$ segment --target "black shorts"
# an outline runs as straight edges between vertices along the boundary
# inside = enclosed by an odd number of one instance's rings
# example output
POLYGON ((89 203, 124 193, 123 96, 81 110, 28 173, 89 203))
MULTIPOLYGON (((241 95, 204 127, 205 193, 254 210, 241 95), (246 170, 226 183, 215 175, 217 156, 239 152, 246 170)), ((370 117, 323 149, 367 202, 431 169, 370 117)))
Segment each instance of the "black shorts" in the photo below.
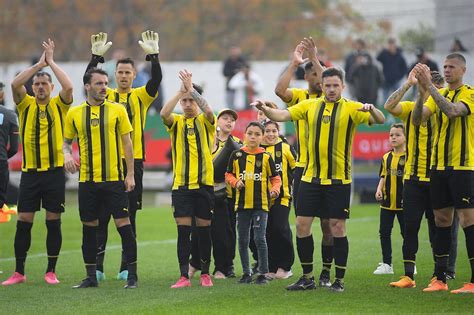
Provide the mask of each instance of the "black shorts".
POLYGON ((100 211, 107 211, 108 215, 112 215, 114 219, 129 217, 128 206, 128 197, 125 191, 125 185, 123 181, 116 181, 114 182, 104 182, 100 183, 90 182, 80 182, 78 195, 79 201, 79 210, 81 221, 88 222, 96 220, 104 214, 100 211))
POLYGON ((474 171, 456 170, 446 170, 442 171, 436 170, 431 170, 431 183, 430 187, 432 204, 433 209, 440 209, 449 207, 453 207, 459 209, 474 208, 474 196, 473 187, 474 171))
POLYGON ((8 161, 4 160, 0 160, 0 208, 3 207, 4 203, 6 203, 7 193, 7 189, 9 180, 9 176, 8 161))
POLYGON ((304 167, 295 167, 293 174, 293 200, 295 208, 296 208, 297 204, 297 200, 299 188, 304 171, 304 167))
MULTIPOLYGON (((134 173, 135 187, 133 191, 128 193, 129 203, 129 211, 136 211, 142 209, 142 205, 143 183, 143 173, 144 167, 143 160, 134 160, 134 173)), ((123 161, 124 171, 125 175, 127 170, 125 161, 123 161)))
POLYGON ((424 213, 427 219, 434 219, 434 215, 432 206, 431 201, 430 186, 430 182, 423 182, 411 180, 405 180, 403 188, 403 202, 404 218, 405 222, 421 222, 424 213))
POLYGON ((22 172, 19 189, 18 212, 33 212, 40 211, 41 207, 50 212, 57 213, 61 213, 65 211, 65 174, 63 168, 55 168, 57 169, 41 172, 34 171, 22 172))
POLYGON ((317 217, 324 219, 328 219, 332 218, 337 219, 349 219, 350 209, 351 184, 323 185, 313 183, 309 183, 302 181, 299 188, 298 197, 298 201, 296 211, 296 216, 317 217))
POLYGON ((214 207, 214 190, 213 186, 203 186, 198 189, 193 189, 181 188, 172 191, 172 200, 173 214, 175 218, 180 217, 195 217, 206 220, 210 220, 212 218, 212 214, 214 207))

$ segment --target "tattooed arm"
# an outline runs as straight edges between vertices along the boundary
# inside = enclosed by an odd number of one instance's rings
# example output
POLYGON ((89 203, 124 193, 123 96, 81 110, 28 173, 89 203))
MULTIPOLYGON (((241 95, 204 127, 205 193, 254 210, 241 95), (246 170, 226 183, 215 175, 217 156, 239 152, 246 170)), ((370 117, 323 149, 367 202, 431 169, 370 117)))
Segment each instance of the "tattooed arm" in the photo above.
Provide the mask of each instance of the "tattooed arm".
POLYGON ((402 107, 400 103, 401 100, 408 90, 417 83, 417 81, 415 77, 415 72, 411 71, 406 82, 398 89, 390 95, 385 104, 384 107, 388 112, 395 116, 399 116, 402 112, 402 107))
POLYGON ((469 114, 468 107, 464 103, 460 102, 453 103, 440 94, 438 90, 434 85, 430 85, 428 90, 433 99, 442 112, 446 115, 451 119, 456 117, 465 116, 469 114))
POLYGON ((209 122, 214 123, 214 114, 211 107, 209 105, 202 95, 200 94, 193 88, 190 93, 193 98, 196 102, 201 110, 204 114, 206 118, 209 122))

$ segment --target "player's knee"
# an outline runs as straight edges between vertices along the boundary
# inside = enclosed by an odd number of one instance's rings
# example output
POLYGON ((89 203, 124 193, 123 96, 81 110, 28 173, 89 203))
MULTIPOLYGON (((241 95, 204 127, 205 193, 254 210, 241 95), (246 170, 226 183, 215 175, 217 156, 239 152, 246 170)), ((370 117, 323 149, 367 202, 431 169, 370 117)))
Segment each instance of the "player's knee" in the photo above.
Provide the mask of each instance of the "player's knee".
POLYGON ((48 211, 46 211, 46 219, 47 221, 52 220, 57 220, 61 218, 61 213, 56 213, 48 211))
POLYGON ((211 224, 211 220, 204 219, 198 218, 196 216, 196 226, 203 227, 210 226, 211 224))
POLYGON ((97 227, 98 225, 98 220, 95 220, 91 221, 82 221, 82 224, 86 226, 93 227, 97 227))
POLYGON ((18 212, 18 220, 21 221, 29 223, 33 223, 34 219, 34 212, 18 212))
POLYGON ((462 210, 458 210, 459 223, 463 229, 469 226, 474 225, 474 209, 464 209, 462 210))
POLYGON ((339 219, 332 219, 330 220, 330 224, 331 232, 333 237, 344 237, 346 234, 345 224, 345 220, 339 219))

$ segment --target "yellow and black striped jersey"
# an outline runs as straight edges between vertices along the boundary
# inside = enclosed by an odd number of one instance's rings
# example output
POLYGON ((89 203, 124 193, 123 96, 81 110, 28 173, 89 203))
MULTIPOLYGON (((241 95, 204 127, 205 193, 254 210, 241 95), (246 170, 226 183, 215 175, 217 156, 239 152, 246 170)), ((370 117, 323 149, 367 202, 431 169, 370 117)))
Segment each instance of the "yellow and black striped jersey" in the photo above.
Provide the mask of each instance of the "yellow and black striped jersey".
POLYGON ((236 191, 236 195, 235 210, 260 210, 269 211, 269 207, 271 199, 270 194, 271 185, 270 178, 278 175, 275 164, 270 154, 265 152, 263 148, 254 153, 247 151, 245 147, 233 152, 229 161, 227 172, 232 174, 238 179, 242 180, 245 185, 242 189, 236 191))
POLYGON ((102 105, 96 106, 92 106, 85 102, 78 106, 71 108, 67 115, 64 130, 64 137, 67 139, 73 139, 77 136, 80 153, 80 169, 79 182, 101 182, 120 181, 124 179, 121 155, 122 149, 121 135, 129 133, 133 130, 124 107, 120 106, 113 102, 105 101, 102 105))
POLYGON ((37 104, 35 98, 26 94, 24 98, 17 105, 19 116, 19 125, 23 152, 22 171, 45 171, 64 166, 64 161, 62 149, 63 139, 63 123, 70 106, 61 100, 60 95, 51 98, 48 104, 37 104))
POLYGON ((403 177, 406 159, 406 155, 405 152, 401 153, 396 153, 392 150, 384 154, 379 173, 379 177, 384 178, 383 195, 383 201, 380 207, 389 210, 402 210, 403 181, 403 177))
POLYGON ((212 123, 207 120, 203 113, 193 118, 185 118, 185 116, 180 114, 173 114, 173 122, 170 126, 166 126, 171 138, 174 180, 172 189, 176 190, 181 187, 185 187, 189 189, 197 189, 202 185, 213 186, 214 182, 214 170, 212 160, 212 152, 215 138, 216 126, 216 117, 212 123))
POLYGON ((474 170, 474 90, 468 85, 464 85, 457 90, 449 90, 449 88, 444 88, 439 90, 440 94, 453 103, 460 102, 464 104, 468 110, 469 115, 450 119, 440 110, 431 96, 428 99, 425 104, 433 114, 437 120, 438 128, 435 135, 431 164, 431 169, 444 170, 450 169, 459 170, 474 170))
POLYGON ((158 95, 158 93, 154 96, 150 96, 146 90, 146 86, 142 86, 138 88, 132 88, 129 93, 120 93, 115 89, 107 88, 107 100, 114 102, 119 103, 125 106, 128 116, 133 128, 131 135, 131 139, 133 144, 134 156, 134 160, 145 160, 146 156, 145 151, 145 143, 144 132, 148 110, 152 103, 158 95))
POLYGON ((413 124, 413 111, 415 106, 415 102, 409 101, 400 102, 403 111, 397 116, 404 122, 405 128, 405 135, 407 140, 406 149, 406 159, 404 179, 427 182, 430 180, 430 168, 431 156, 433 148, 435 133, 437 129, 436 120, 433 116, 427 121, 418 126, 413 124))
POLYGON ((296 155, 292 150, 290 145, 280 140, 276 144, 272 145, 261 145, 265 149, 267 153, 271 154, 272 157, 275 163, 276 169, 280 176, 282 184, 280 189, 280 193, 278 198, 275 202, 279 201, 281 205, 288 206, 289 208, 292 195, 293 175, 293 171, 296 165, 296 155))
MULTIPOLYGON (((308 150, 307 147, 307 132, 308 128, 306 120, 294 120, 295 129, 297 138, 297 158, 296 167, 306 167, 308 150)), ((309 94, 308 89, 304 89, 292 88, 292 98, 290 102, 286 103, 287 107, 293 106, 305 100, 311 99, 315 99, 319 98, 323 96, 322 92, 315 94, 309 94)))
POLYGON ((303 175, 302 180, 309 183, 317 183, 322 185, 343 184, 351 183, 352 179, 351 172, 351 162, 352 145, 357 125, 364 123, 369 123, 370 113, 358 110, 364 106, 360 103, 342 98, 338 101, 334 103, 327 102, 324 98, 319 98, 315 100, 307 100, 288 108, 292 120, 306 120, 308 124, 308 161, 303 175))

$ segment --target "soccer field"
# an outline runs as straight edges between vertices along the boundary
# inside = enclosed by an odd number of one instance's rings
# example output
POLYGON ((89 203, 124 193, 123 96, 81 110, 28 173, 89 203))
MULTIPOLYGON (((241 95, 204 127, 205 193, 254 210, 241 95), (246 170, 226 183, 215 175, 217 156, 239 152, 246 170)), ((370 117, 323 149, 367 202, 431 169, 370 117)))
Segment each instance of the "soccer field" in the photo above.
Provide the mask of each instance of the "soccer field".
MULTIPOLYGON (((401 239, 398 226, 394 227, 393 244, 393 255, 395 275, 377 276, 371 274, 381 259, 381 253, 378 235, 378 220, 379 210, 376 205, 358 205, 351 208, 351 218, 348 222, 348 233, 350 245, 348 268, 346 275, 346 291, 338 294, 321 288, 304 292, 289 292, 284 289, 286 285, 296 280, 302 271, 297 257, 293 268, 294 276, 287 280, 274 280, 268 286, 246 285, 238 284, 236 279, 214 280, 213 288, 200 288, 198 277, 193 280, 193 287, 175 290, 169 288, 179 277, 176 254, 176 228, 169 207, 144 209, 138 214, 139 288, 135 290, 122 290, 124 283, 115 279, 119 265, 121 248, 118 234, 111 224, 105 264, 106 280, 96 289, 74 290, 70 288, 85 277, 81 251, 82 230, 77 209, 70 205, 63 217, 63 245, 56 272, 62 284, 50 286, 44 282, 43 277, 46 268, 44 211, 37 215, 33 229, 32 244, 26 264, 27 283, 14 286, 0 288, 0 314, 25 313, 164 313, 283 313, 444 313, 448 312, 473 314, 474 302, 472 295, 455 295, 444 292, 428 294, 421 292, 431 278, 432 262, 425 221, 421 230, 420 248, 417 264, 417 288, 400 290, 388 287, 388 283, 397 279, 402 274, 401 239)), ((6 279, 14 269, 13 242, 16 222, 0 225, 0 270, 4 271, 0 276, 2 280, 6 279)), ((449 282, 450 288, 456 288, 469 279, 470 274, 464 242, 464 235, 460 231, 457 273, 457 279, 449 282)), ((315 274, 321 271, 320 232, 315 228, 315 274)), ((240 260, 235 261, 237 276, 241 275, 240 260)))

